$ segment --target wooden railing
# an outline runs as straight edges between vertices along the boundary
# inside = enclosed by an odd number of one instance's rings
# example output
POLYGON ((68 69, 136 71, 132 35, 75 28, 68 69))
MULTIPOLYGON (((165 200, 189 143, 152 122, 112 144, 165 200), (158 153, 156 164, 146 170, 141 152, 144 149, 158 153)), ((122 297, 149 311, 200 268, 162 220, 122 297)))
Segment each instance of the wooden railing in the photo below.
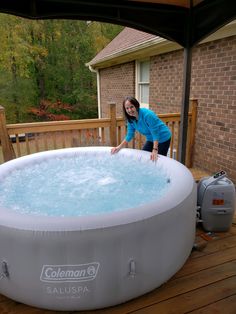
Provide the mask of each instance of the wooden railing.
MULTIPOLYGON (((125 120, 121 117, 116 117, 116 105, 112 102, 109 106, 110 110, 108 118, 97 119, 75 120, 30 123, 12 124, 6 124, 5 109, 0 105, 0 139, 3 158, 3 162, 25 155, 46 150, 70 147, 79 146, 115 146, 124 138, 126 131, 126 125, 125 120)), ((180 113, 172 113, 168 114, 159 114, 159 116, 169 127, 172 133, 172 138, 170 148, 170 157, 177 159, 178 153, 179 141, 180 113)), ((196 124, 197 108, 197 99, 192 99, 190 104, 191 112, 189 112, 189 122, 187 142, 187 152, 186 165, 191 168, 192 164, 193 150, 196 124)), ((134 140, 128 146, 140 149, 144 142, 143 136, 137 134, 134 140)))

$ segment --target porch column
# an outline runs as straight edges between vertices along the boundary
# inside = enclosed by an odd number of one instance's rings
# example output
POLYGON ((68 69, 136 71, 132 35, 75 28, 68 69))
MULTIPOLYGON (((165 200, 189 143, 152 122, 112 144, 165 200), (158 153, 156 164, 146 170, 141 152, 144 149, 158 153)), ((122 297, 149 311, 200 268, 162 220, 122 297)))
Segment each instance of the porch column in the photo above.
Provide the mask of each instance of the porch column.
POLYGON ((109 103, 109 108, 110 126, 110 143, 113 147, 117 146, 117 139, 116 122, 116 103, 109 103))
POLYGON ((0 106, 0 138, 2 149, 3 157, 4 161, 7 161, 16 158, 15 153, 11 142, 10 142, 6 126, 6 122, 5 111, 4 107, 0 106))
POLYGON ((184 48, 184 63, 183 84, 183 89, 182 102, 181 113, 180 132, 179 153, 178 159, 181 163, 185 164, 186 154, 187 136, 188 126, 188 121, 189 101, 190 95, 191 73, 192 53, 192 49, 193 48, 189 47, 188 48, 184 48))

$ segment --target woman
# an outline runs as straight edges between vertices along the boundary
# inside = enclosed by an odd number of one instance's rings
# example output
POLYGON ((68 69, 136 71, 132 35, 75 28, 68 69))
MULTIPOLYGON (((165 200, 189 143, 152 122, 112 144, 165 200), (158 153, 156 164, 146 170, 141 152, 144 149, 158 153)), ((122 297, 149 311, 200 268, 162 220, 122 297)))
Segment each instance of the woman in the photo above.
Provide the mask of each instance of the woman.
POLYGON ((151 152, 150 158, 152 161, 156 161, 158 157, 158 154, 166 156, 170 145, 171 137, 171 133, 169 129, 166 124, 161 121, 154 112, 148 109, 144 108, 140 108, 139 102, 133 97, 126 97, 123 102, 123 110, 125 115, 127 119, 127 133, 125 139, 118 146, 111 149, 112 154, 116 153, 130 142, 134 136, 136 130, 138 131, 146 137, 146 142, 143 147, 143 150, 151 152))

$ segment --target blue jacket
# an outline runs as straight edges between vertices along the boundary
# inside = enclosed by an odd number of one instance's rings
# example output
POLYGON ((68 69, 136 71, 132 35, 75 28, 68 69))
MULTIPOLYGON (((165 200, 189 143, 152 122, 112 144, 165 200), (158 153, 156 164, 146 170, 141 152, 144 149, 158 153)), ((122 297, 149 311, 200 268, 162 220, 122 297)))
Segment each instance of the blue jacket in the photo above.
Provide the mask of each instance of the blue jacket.
POLYGON ((154 112, 148 109, 144 108, 140 108, 139 110, 139 114, 138 121, 135 119, 130 122, 128 120, 127 129, 127 134, 125 138, 125 139, 128 143, 134 136, 136 130, 140 132, 141 134, 145 136, 147 141, 158 141, 158 143, 162 143, 170 139, 171 137, 171 133, 169 129, 164 122, 162 122, 154 112))

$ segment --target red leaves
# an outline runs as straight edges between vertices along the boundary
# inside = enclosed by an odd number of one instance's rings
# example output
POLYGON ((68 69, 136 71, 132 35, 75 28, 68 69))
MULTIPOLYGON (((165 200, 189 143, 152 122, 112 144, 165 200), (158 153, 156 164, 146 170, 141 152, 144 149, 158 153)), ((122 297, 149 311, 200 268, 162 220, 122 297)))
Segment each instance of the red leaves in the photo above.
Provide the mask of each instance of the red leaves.
POLYGON ((40 108, 36 108, 34 107, 29 109, 29 113, 31 114, 39 120, 42 121, 57 121, 68 120, 71 118, 70 117, 61 112, 65 111, 69 112, 73 112, 73 110, 74 110, 72 105, 63 103, 59 100, 58 99, 56 103, 51 103, 50 101, 46 100, 41 100, 39 107, 40 108))

